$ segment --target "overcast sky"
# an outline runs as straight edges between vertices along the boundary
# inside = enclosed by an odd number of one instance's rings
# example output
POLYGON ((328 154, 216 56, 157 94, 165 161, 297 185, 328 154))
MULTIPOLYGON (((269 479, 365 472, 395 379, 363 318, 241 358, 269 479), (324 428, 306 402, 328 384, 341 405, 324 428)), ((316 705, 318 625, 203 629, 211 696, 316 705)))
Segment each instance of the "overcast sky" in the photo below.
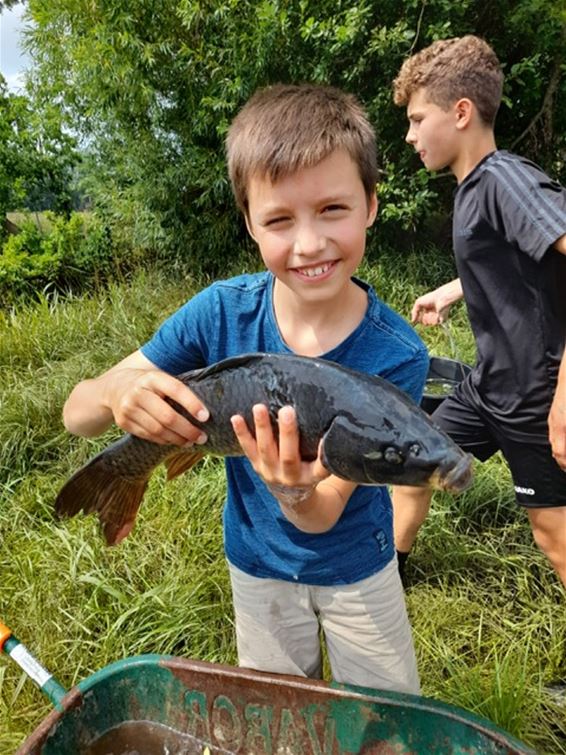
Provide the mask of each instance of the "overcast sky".
POLYGON ((23 4, 18 4, 10 10, 3 10, 0 14, 0 71, 6 80, 10 91, 17 92, 23 85, 22 73, 29 64, 29 59, 21 51, 19 47, 19 33, 23 25, 21 19, 24 9, 23 4))

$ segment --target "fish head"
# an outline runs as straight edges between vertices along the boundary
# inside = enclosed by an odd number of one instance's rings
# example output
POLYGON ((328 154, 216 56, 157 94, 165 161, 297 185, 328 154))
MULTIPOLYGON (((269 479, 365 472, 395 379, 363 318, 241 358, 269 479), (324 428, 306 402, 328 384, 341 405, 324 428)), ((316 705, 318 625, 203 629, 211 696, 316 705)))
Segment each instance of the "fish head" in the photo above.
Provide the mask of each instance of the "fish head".
POLYGON ((336 417, 323 438, 322 451, 322 462, 332 474, 359 484, 373 485, 392 484, 425 487, 459 492, 468 487, 472 479, 472 456, 462 451, 447 435, 434 425, 423 411, 422 416, 408 418, 407 422, 395 426, 387 422, 376 425, 365 425, 345 416, 336 417))

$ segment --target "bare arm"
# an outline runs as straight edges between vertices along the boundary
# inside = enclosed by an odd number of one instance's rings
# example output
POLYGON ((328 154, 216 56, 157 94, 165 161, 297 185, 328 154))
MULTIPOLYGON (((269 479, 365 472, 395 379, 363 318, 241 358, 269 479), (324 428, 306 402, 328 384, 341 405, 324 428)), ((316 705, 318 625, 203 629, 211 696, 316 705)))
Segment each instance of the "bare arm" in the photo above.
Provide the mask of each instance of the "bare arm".
POLYGON ((255 470, 262 478, 278 501, 284 515, 300 530, 311 533, 322 533, 332 528, 340 517, 356 485, 331 475, 322 464, 320 457, 312 462, 304 462, 299 455, 299 436, 294 409, 284 406, 279 413, 279 446, 274 438, 267 408, 260 404, 253 408, 256 439, 249 431, 243 418, 239 415, 232 418, 234 430, 243 449, 255 470))
POLYGON ((173 443, 179 445, 203 440, 201 430, 192 425, 169 405, 164 399, 169 396, 195 416, 204 411, 198 418, 205 420, 208 414, 199 399, 180 381, 159 369, 138 350, 96 378, 85 380, 77 384, 67 399, 63 411, 63 419, 66 429, 75 434, 87 437, 100 435, 114 422, 123 429, 145 439, 158 443, 173 443))
POLYGON ((447 319, 450 308, 455 302, 463 298, 463 292, 460 280, 461 279, 457 278, 430 292, 418 298, 414 303, 411 314, 411 321, 414 323, 420 322, 426 325, 436 325, 442 323, 447 319))
POLYGON ((395 485, 391 489, 391 494, 394 516, 394 535, 396 550, 403 552, 409 552, 413 545, 420 527, 428 513, 432 497, 432 492, 429 488, 404 486, 395 485))
POLYGON ((566 350, 562 358, 557 385, 555 391, 548 419, 549 433, 549 438, 552 448, 553 455, 559 465, 566 471, 566 350))
MULTIPOLYGON (((414 303, 411 314, 411 321, 414 323, 420 322, 426 325, 436 325, 442 323, 447 319, 450 308, 454 303, 463 298, 463 292, 460 280, 461 279, 457 278, 418 298, 414 303)), ((558 239, 553 245, 555 249, 561 253, 566 255, 566 234, 558 239)))
MULTIPOLYGON (((552 448, 553 455, 559 465, 566 471, 566 350, 562 358, 557 385, 555 391, 554 397, 548 419, 549 433, 549 438, 552 448)), ((566 255, 566 234, 558 239, 553 245, 556 250, 562 254, 566 255)))

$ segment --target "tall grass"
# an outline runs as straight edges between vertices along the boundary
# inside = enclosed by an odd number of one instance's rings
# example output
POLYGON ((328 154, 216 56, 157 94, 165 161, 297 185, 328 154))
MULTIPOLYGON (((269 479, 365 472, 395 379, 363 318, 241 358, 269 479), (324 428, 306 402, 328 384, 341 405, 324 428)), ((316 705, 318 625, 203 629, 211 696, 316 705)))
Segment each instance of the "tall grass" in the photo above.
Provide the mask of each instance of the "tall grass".
MULTIPOLYGON (((175 281, 157 272, 139 273, 132 281, 88 297, 46 300, 0 316, 0 616, 67 688, 117 659, 144 652, 169 653, 225 663, 236 663, 229 581, 222 548, 221 515, 225 485, 222 463, 210 458, 184 477, 167 484, 160 472, 152 479, 133 534, 117 548, 105 548, 93 517, 55 522, 51 505, 61 484, 81 463, 116 436, 115 430, 96 440, 75 439, 65 432, 60 418, 62 404, 73 385, 84 376, 96 374, 143 343, 160 321, 203 285, 178 271, 175 281)), ((544 684, 565 673, 566 616, 563 591, 549 566, 533 544, 524 512, 516 507, 507 468, 499 457, 477 467, 475 486, 458 498, 438 494, 408 565, 411 583, 407 595, 425 694, 459 705, 490 719, 544 753, 566 753, 566 711, 543 690, 544 684)), ((361 270, 388 302, 407 315, 415 296, 452 275, 450 259, 427 250, 421 255, 377 258, 361 270)), ((12 662, 0 658, 0 753, 11 753, 50 711, 50 705, 12 662)), ((451 320, 452 345, 441 328, 421 331, 433 354, 452 356, 454 345, 462 359, 473 361, 473 344, 462 305, 451 320)))

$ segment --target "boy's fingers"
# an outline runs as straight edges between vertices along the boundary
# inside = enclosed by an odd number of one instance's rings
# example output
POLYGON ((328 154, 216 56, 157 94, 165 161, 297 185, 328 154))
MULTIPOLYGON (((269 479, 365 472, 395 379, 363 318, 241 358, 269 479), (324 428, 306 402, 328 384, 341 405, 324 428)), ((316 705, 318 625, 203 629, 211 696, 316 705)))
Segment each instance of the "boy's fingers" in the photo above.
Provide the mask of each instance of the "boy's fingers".
POLYGON ((138 415, 135 420, 146 433, 145 437, 149 440, 163 444, 170 443, 177 445, 184 445, 205 442, 206 436, 200 429, 192 425, 180 415, 168 404, 157 398, 157 401, 165 405, 155 408, 157 414, 143 413, 138 415))
POLYGON ((241 415, 235 415, 231 417, 231 423, 235 434, 242 449, 247 457, 253 462, 254 462, 257 456, 257 447, 256 442, 247 425, 244 419, 241 415))
POLYGON ((164 397, 166 396, 172 399, 186 410, 193 416, 200 421, 205 422, 209 417, 209 412, 200 400, 186 385, 176 378, 161 371, 147 371, 147 383, 143 383, 142 387, 147 388, 164 397))
POLYGON ((416 324, 419 320, 421 308, 419 304, 415 303, 413 306, 411 313, 411 322, 416 324))
POLYGON ((274 436, 269 413, 266 406, 261 404, 255 404, 252 410, 255 427, 255 435, 258 453, 265 465, 273 468, 278 462, 278 448, 274 436))
POLYGON ((187 445, 187 438, 179 435, 163 427, 157 423, 147 414, 145 417, 146 423, 142 424, 144 418, 138 423, 132 422, 128 431, 129 432, 139 438, 163 445, 168 444, 172 444, 182 446, 187 445))
POLYGON ((155 418, 169 431, 187 441, 203 443, 206 439, 206 432, 195 426, 166 401, 165 397, 172 399, 199 420, 204 422, 209 416, 209 412, 191 390, 180 381, 166 373, 150 371, 147 378, 140 382, 138 389, 138 398, 148 413, 155 418))
POLYGON ((279 436, 279 445, 275 439, 268 410, 264 405, 255 405, 253 409, 255 428, 255 439, 250 431, 243 417, 237 414, 230 418, 232 426, 243 451, 264 479, 278 479, 277 484, 286 486, 301 485, 311 485, 329 476, 328 472, 319 459, 309 463, 302 462, 299 449, 300 440, 295 411, 292 407, 283 407, 278 414, 279 436))
POLYGON ((154 392, 147 390, 143 399, 142 412, 138 411, 136 415, 132 417, 133 422, 137 422, 147 429, 149 433, 164 438, 166 442, 179 442, 171 440, 173 436, 179 436, 181 444, 188 442, 197 442, 202 443, 206 438, 206 434, 184 417, 170 404, 154 392))
POLYGON ((300 473, 301 461, 299 447, 299 433, 296 418, 296 414, 293 407, 287 406, 281 408, 278 413, 279 435, 279 458, 282 469, 285 474, 294 478, 300 473))

